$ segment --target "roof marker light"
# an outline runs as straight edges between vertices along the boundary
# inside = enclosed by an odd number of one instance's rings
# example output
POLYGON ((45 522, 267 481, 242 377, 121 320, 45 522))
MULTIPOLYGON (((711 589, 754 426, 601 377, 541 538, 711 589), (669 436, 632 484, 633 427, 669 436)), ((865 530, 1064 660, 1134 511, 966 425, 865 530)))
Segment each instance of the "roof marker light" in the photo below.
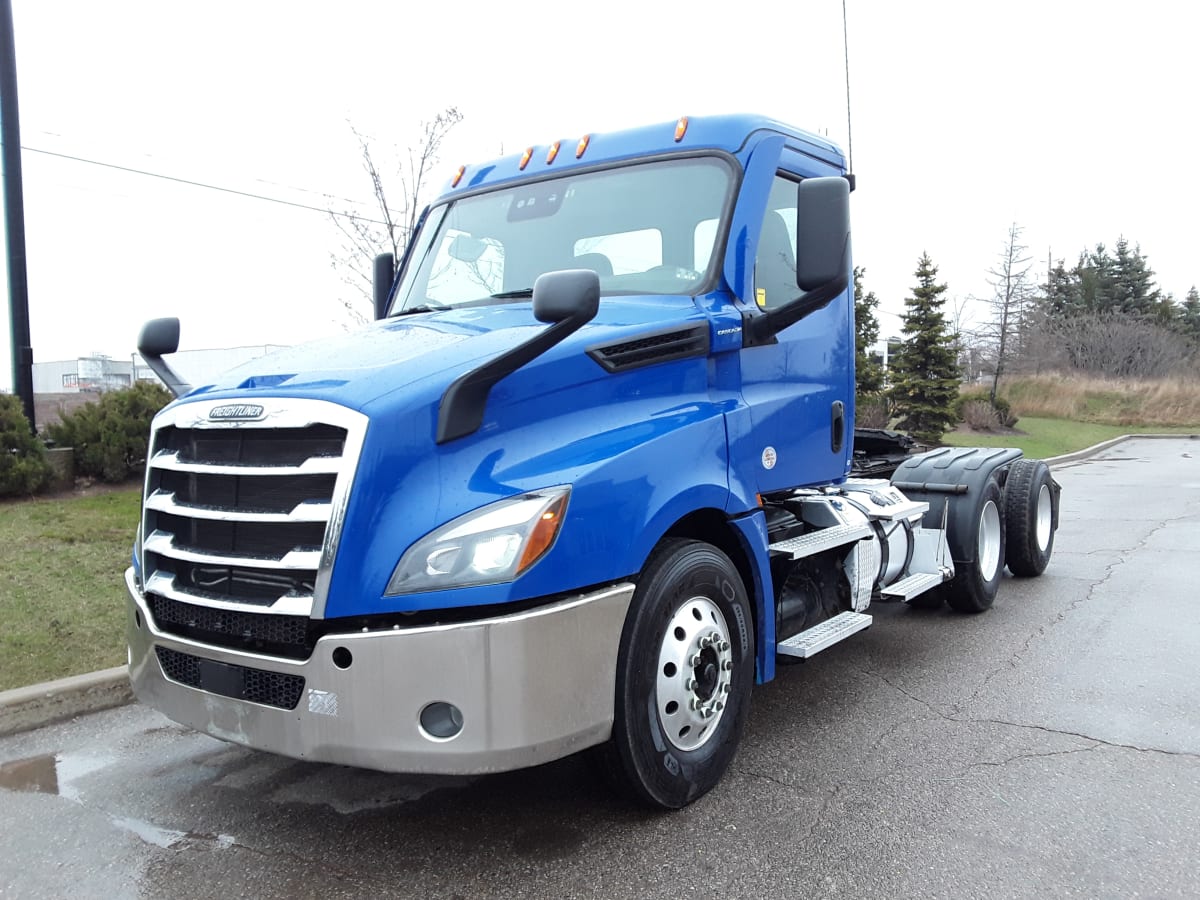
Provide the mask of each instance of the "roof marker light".
POLYGON ((529 147, 524 152, 521 157, 519 164, 519 169, 523 171, 531 159, 534 147, 529 147))
POLYGON ((674 137, 674 142, 680 142, 686 133, 688 126, 688 116, 683 116, 678 119, 675 130, 674 137))
POLYGON ((588 146, 590 141, 590 134, 585 134, 579 141, 577 146, 575 155, 577 159, 581 158, 588 146))
POLYGON ((555 160, 559 151, 561 142, 556 140, 550 147, 547 155, 546 164, 549 165, 555 160))
POLYGON ((461 165, 458 169, 452 180, 451 185, 452 188, 457 187, 464 175, 465 171, 465 165, 461 165))

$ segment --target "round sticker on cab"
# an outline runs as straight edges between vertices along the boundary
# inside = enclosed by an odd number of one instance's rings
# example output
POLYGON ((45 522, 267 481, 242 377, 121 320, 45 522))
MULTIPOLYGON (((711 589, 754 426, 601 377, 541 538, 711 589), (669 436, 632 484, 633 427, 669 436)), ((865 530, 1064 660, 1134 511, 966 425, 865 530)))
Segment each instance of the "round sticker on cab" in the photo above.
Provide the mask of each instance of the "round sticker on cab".
POLYGON ((775 449, 768 445, 762 452, 761 461, 764 468, 768 470, 773 469, 777 461, 777 454, 775 449))

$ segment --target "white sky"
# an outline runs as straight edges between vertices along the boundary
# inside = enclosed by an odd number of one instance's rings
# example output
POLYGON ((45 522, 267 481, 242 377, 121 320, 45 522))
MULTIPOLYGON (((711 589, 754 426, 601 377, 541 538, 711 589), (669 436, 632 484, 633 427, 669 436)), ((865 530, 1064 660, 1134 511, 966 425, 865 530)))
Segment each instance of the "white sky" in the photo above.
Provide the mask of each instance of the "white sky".
MULTIPOLYGON (((739 111, 765 114, 847 143, 841 0, 656 3, 650 0, 560 4, 466 0, 438 4, 248 0, 197 3, 63 0, 13 0, 23 145, 325 208, 327 195, 365 201, 371 196, 347 122, 386 145, 413 143, 421 121, 454 104, 466 117, 448 142, 430 188, 436 192, 458 165, 562 138, 695 115, 739 111)), ((954 297, 987 296, 986 278, 1011 222, 1022 224, 1039 279, 1049 252, 1071 262, 1082 248, 1124 236, 1142 246, 1162 288, 1180 298, 1199 281, 1200 82, 1194 53, 1200 7, 1182 2, 848 0, 853 121, 855 259, 884 304, 883 333, 895 332, 918 256, 927 249, 954 297)), ((70 359, 96 351, 128 359, 144 319, 173 314, 183 319, 182 349, 299 342, 347 326, 339 297, 350 297, 329 262, 340 236, 323 214, 25 151, 23 158, 32 337, 35 360, 70 359)), ((0 387, 12 387, 6 324, 0 344, 0 387)))

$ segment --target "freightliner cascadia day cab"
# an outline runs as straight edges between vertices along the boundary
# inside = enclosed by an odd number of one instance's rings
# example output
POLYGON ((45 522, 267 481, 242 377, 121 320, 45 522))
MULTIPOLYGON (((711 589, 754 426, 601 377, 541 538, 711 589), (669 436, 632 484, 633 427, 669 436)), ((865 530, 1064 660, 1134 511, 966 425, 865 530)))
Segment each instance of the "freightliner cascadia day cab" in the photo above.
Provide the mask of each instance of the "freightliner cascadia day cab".
POLYGON ((178 319, 147 322, 139 349, 178 397, 153 420, 141 522, 127 579, 130 676, 138 698, 182 724, 226 740, 292 757, 409 773, 485 773, 532 766, 590 748, 633 797, 662 808, 680 808, 715 786, 736 752, 754 684, 773 679, 777 662, 806 658, 870 625, 869 604, 888 601, 979 612, 992 605, 1005 565, 1015 576, 1039 575, 1051 557, 1059 491, 1045 464, 1004 449, 943 449, 905 458, 883 479, 854 468, 854 338, 847 173, 843 154, 827 140, 760 117, 710 117, 538 146, 518 155, 463 168, 422 216, 400 263, 377 259, 376 322, 361 331, 274 353, 193 390, 162 359, 178 347, 178 319))

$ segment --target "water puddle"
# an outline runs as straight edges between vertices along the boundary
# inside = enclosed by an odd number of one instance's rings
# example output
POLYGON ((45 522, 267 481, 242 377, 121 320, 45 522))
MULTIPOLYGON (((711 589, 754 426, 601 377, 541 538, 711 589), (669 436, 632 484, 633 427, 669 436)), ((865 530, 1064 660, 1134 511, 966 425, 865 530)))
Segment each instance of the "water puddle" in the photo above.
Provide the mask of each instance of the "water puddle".
MULTIPOLYGON (((54 753, 10 761, 0 764, 0 790, 55 795, 84 806, 79 783, 81 779, 110 765, 115 758, 108 756, 94 756, 75 754, 54 753)), ((131 834, 148 844, 165 849, 174 849, 183 844, 198 845, 207 849, 228 849, 236 845, 236 838, 230 835, 214 835, 186 832, 161 827, 140 819, 104 813, 113 826, 131 834)))
POLYGON ((109 765, 114 759, 110 756, 95 756, 59 753, 42 755, 0 764, 0 788, 13 791, 55 794, 76 802, 80 800, 78 783, 80 779, 109 765))

